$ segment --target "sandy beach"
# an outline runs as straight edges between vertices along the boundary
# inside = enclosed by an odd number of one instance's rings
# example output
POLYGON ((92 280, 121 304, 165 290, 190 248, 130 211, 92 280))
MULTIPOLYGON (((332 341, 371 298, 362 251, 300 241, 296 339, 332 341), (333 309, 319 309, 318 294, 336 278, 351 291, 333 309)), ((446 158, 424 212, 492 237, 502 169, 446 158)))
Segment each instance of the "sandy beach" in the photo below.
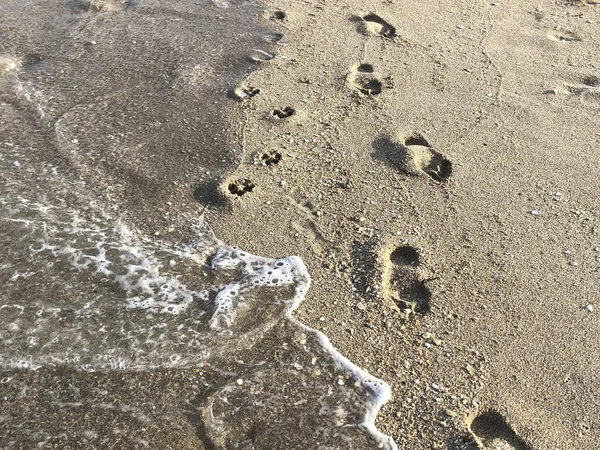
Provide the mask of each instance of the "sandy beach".
MULTIPOLYGON (((101 0, 22 5, 0 0, 5 45, 0 50, 4 188, 2 242, 8 248, 21 238, 12 226, 15 197, 21 193, 51 199, 56 185, 45 181, 53 165, 70 180, 65 192, 83 192, 96 200, 61 200, 63 206, 91 213, 96 201, 108 218, 120 217, 149 249, 186 280, 208 273, 189 289, 230 283, 208 269, 193 269, 162 248, 192 240, 197 226, 225 244, 264 258, 261 268, 294 254, 301 258, 312 281, 301 303, 291 306, 289 285, 251 295, 238 336, 217 355, 182 363, 147 365, 125 352, 126 371, 83 370, 76 364, 43 364, 35 370, 2 366, 1 448, 111 448, 246 449, 371 448, 387 445, 409 450, 600 450, 600 319, 600 5, 593 1, 345 1, 171 2, 101 0), (390 386, 391 397, 373 420, 378 432, 349 413, 335 423, 335 404, 355 405, 363 415, 376 409, 375 393, 356 382, 354 391, 324 401, 314 371, 300 382, 292 366, 311 367, 311 358, 327 354, 319 337, 282 316, 283 304, 295 309, 294 319, 326 335, 342 356, 390 386), (220 387, 246 413, 211 429, 206 407, 227 409, 215 393, 220 387), (317 435, 326 422, 349 435, 317 435), (27 176, 7 174, 27 165, 36 166, 27 176), (46 441, 35 435, 37 424, 48 431, 46 441), (264 326, 254 326, 260 316, 276 318, 264 326), (260 303, 266 297, 277 299, 276 308, 260 303), (241 394, 237 391, 255 382, 256 389, 241 394), (267 407, 256 412, 252 406, 265 400, 267 407), (160 250, 147 240, 161 240, 160 250)), ((119 295, 115 287, 73 276, 29 286, 13 276, 18 258, 9 253, 2 261, 3 305, 30 298, 51 302, 53 294, 79 301, 73 290, 99 286, 98 299, 119 295)), ((341 386, 352 385, 338 365, 327 362, 319 369, 341 386)), ((147 319, 142 311, 120 329, 147 319)), ((212 241, 201 250, 211 256, 219 244, 212 241)), ((173 332, 172 341, 185 348, 185 339, 173 332)), ((9 342, 8 309, 1 309, 9 342)), ((303 277, 292 270, 295 287, 303 277)), ((23 343, 23 353, 38 355, 23 343)))

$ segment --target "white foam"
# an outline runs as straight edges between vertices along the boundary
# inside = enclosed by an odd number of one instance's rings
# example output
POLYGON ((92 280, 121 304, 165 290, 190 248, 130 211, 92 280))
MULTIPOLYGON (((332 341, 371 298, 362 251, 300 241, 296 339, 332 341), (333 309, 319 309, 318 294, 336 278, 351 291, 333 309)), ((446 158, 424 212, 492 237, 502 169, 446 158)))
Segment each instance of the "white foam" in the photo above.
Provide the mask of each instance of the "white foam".
POLYGON ((295 284, 297 293, 288 304, 288 311, 295 309, 303 297, 310 282, 308 274, 301 259, 295 256, 274 260, 258 257, 221 244, 211 263, 212 268, 218 270, 225 270, 240 269, 244 275, 242 279, 226 285, 217 295, 215 302, 216 309, 210 321, 211 328, 218 330, 230 327, 234 321, 237 311, 243 304, 243 294, 248 290, 265 286, 274 287, 295 284))
MULTIPOLYGON (((262 324, 256 330, 244 331, 248 336, 285 319, 314 337, 340 370, 364 393, 364 408, 357 423, 345 423, 351 415, 341 406, 334 414, 343 426, 363 427, 384 449, 396 449, 393 440, 376 429, 374 421, 379 409, 390 397, 389 386, 352 363, 338 352, 325 335, 295 320, 291 315, 303 299, 310 286, 310 277, 302 260, 295 256, 278 259, 261 258, 236 249, 203 234, 194 245, 175 245, 141 236, 118 221, 111 227, 104 226, 109 220, 90 220, 73 211, 22 198, 18 201, 22 208, 6 208, 11 217, 2 219, 23 228, 29 236, 37 236, 30 247, 31 257, 53 263, 66 262, 75 270, 118 286, 122 294, 122 306, 104 304, 92 298, 73 311, 80 323, 64 330, 65 335, 42 343, 36 333, 47 333, 46 327, 60 326, 65 310, 46 304, 35 311, 36 319, 29 319, 25 356, 1 358, 0 364, 6 368, 38 368, 45 365, 65 364, 83 370, 108 369, 112 370, 139 369, 154 367, 197 367, 209 358, 218 339, 236 338, 236 332, 232 330, 241 309, 248 308, 247 299, 254 289, 293 286, 293 293, 277 300, 265 297, 264 301, 275 301, 283 306, 277 309, 279 316, 261 318, 262 324), (144 358, 140 361, 127 349, 116 347, 90 347, 84 336, 95 331, 87 328, 86 320, 104 316, 108 306, 117 311, 144 310, 151 314, 170 314, 183 320, 168 325, 147 319, 147 323, 129 323, 126 315, 120 331, 126 333, 128 345, 144 358), (229 274, 226 283, 210 286, 203 284, 204 290, 191 289, 174 271, 180 264, 192 264, 201 269, 212 252, 209 268, 218 273, 229 274), (177 347, 178 351, 159 349, 175 336, 181 342, 199 342, 193 346, 177 347), (201 332, 197 327, 210 309, 213 313, 206 319, 210 332, 201 332), (65 346, 65 336, 79 345, 65 346), (209 302, 209 291, 217 292, 213 303, 209 302)), ((19 321, 30 312, 29 304, 0 304, 0 310, 14 310, 10 331, 17 336, 23 331, 19 321)), ((114 317, 96 328, 96 334, 113 335, 119 332, 114 317)), ((10 281, 25 283, 36 272, 32 270, 15 271, 10 281)), ((303 366, 295 362, 294 369, 302 373, 303 366)))

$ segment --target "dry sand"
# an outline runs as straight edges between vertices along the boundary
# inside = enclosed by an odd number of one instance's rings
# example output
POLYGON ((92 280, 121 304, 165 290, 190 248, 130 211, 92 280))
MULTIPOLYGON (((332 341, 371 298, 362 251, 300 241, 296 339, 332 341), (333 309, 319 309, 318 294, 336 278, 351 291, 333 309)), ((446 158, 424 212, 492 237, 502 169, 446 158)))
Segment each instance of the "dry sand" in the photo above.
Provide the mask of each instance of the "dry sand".
POLYGON ((245 119, 232 125, 243 146, 243 160, 227 180, 249 179, 256 188, 230 201, 230 210, 211 210, 207 216, 217 236, 246 250, 268 256, 300 254, 313 277, 313 286, 296 317, 327 334, 344 355, 391 384, 394 397, 379 415, 378 426, 405 449, 476 448, 475 440, 485 449, 599 449, 599 398, 600 304, 600 132, 598 115, 600 104, 600 10, 590 2, 443 2, 433 1, 307 2, 265 2, 274 26, 284 34, 278 57, 250 76, 247 83, 260 89, 260 94, 242 103, 245 119), (280 120, 273 111, 290 106, 296 113, 280 120))
MULTIPOLYGON (((193 148, 161 164, 169 146, 158 146, 149 167, 106 168, 116 177, 122 172, 124 188, 110 194, 121 201, 140 228, 165 233, 175 219, 163 215, 167 201, 183 214, 171 238, 179 240, 199 201, 217 238, 264 257, 302 256, 314 282, 296 317, 327 335, 343 355, 391 385, 394 397, 378 415, 377 426, 403 449, 599 450, 600 298, 600 132, 598 114, 600 103, 600 6, 591 1, 485 2, 447 1, 264 1, 263 26, 283 34, 272 60, 259 62, 238 91, 257 94, 223 104, 226 92, 200 92, 215 102, 215 123, 205 128, 232 150, 223 165, 214 164, 219 180, 200 181, 200 174, 179 170, 204 159, 195 149, 209 145, 212 134, 197 134, 203 123, 190 123, 181 136, 178 125, 194 111, 185 111, 151 133, 173 147, 193 148)), ((148 375, 154 380, 129 378, 125 387, 119 374, 101 375, 95 385, 135 391, 148 382, 155 392, 176 392, 194 377, 193 371, 148 375)), ((165 438, 160 429, 152 430, 155 448, 168 448, 175 440, 188 449, 207 444, 195 427, 194 419, 182 420, 165 438)), ((31 382, 47 387, 73 377, 70 383, 88 383, 79 374, 31 375, 31 382)), ((176 86, 171 103, 194 92, 194 83, 176 86)), ((197 71, 196 86, 210 86, 201 70, 191 58, 186 70, 197 71)), ((158 114, 163 98, 145 100, 158 114)), ((101 123, 119 128, 118 117, 101 123)), ((89 139, 109 133, 101 128, 89 139)))

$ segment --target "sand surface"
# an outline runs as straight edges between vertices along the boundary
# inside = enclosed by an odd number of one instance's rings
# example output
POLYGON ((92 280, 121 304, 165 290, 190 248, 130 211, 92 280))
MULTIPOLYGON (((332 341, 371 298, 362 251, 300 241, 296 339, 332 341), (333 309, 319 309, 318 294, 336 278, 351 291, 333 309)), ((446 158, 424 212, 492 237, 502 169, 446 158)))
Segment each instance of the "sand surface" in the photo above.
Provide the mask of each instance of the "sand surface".
MULTIPOLYGON (((115 200, 138 228, 174 241, 185 238, 199 210, 215 235, 229 244, 264 257, 301 256, 312 278, 312 285, 295 318, 326 334, 341 353, 390 385, 393 397, 378 414, 376 426, 404 449, 600 450, 600 361, 600 67, 600 6, 591 1, 485 2, 447 1, 262 1, 251 12, 254 22, 273 39, 263 51, 274 52, 273 60, 254 52, 252 66, 237 66, 230 61, 245 58, 255 42, 233 43, 218 58, 204 42, 237 36, 236 30, 215 26, 203 37, 177 23, 166 29, 159 8, 147 15, 148 28, 160 21, 164 33, 181 34, 180 49, 196 36, 198 54, 162 52, 159 60, 170 70, 165 79, 149 77, 150 88, 135 79, 130 93, 99 100, 104 84, 95 85, 94 102, 69 97, 71 104, 55 106, 70 113, 57 117, 60 138, 72 143, 74 129, 89 139, 88 148, 109 151, 108 136, 129 128, 114 111, 142 114, 147 126, 122 137, 131 151, 114 159, 83 155, 74 165, 104 198, 115 200), (189 106, 189 95, 206 101, 207 107, 189 106), (135 147, 150 132, 149 146, 135 147), (106 179, 120 182, 106 188, 106 179)), ((164 389, 163 409, 177 410, 181 386, 199 381, 193 370, 128 377, 127 386, 148 384, 147 398, 164 389)), ((226 448, 203 437, 197 416, 171 414, 173 427, 166 437, 153 428, 153 448, 167 448, 176 440, 185 448, 226 448)), ((145 59, 119 61, 119 53, 106 44, 97 64, 124 64, 135 75, 164 68, 145 59)), ((81 374, 60 372, 28 375, 30 382, 45 386, 66 378, 74 386, 91 382, 81 374)), ((115 21, 112 28, 127 33, 126 9, 114 7, 99 11, 93 20, 115 21)), ((104 374, 93 383, 127 393, 119 374, 104 374)), ((235 22, 241 2, 218 2, 218 6, 235 22)), ((139 39, 148 55, 161 49, 145 30, 139 39)), ((89 64, 88 59, 70 61, 78 78, 89 64)), ((182 2, 182 24, 195 12, 190 2, 182 2)), ((23 413, 32 421, 45 409, 23 413)), ((282 448, 264 442, 256 448, 282 448)), ((124 42, 112 33, 113 45, 124 42)), ((23 53, 44 52, 33 47, 23 53)))
POLYGON ((514 429, 514 436, 505 439, 512 449, 598 449, 598 376, 600 275, 599 197, 600 183, 600 68, 597 57, 600 34, 600 8, 584 2, 387 2, 267 2, 268 9, 285 11, 285 19, 275 24, 285 35, 281 56, 249 78, 262 93, 243 105, 246 118, 236 127, 244 145, 244 159, 229 179, 250 179, 257 188, 232 202, 230 211, 212 211, 208 216, 217 236, 261 255, 296 254, 302 256, 313 278, 313 287, 298 316, 327 334, 340 351, 392 385, 394 397, 379 416, 378 426, 405 449, 470 448, 471 435, 487 449, 495 448, 493 440, 514 429), (264 152, 280 152, 282 161, 270 166, 262 165, 264 152), (273 118, 271 111, 289 106, 297 113, 286 119, 273 118), (415 302, 414 314, 399 299, 415 302), (427 168, 436 157, 438 172, 427 168), (393 259, 393 250, 406 247, 393 259))

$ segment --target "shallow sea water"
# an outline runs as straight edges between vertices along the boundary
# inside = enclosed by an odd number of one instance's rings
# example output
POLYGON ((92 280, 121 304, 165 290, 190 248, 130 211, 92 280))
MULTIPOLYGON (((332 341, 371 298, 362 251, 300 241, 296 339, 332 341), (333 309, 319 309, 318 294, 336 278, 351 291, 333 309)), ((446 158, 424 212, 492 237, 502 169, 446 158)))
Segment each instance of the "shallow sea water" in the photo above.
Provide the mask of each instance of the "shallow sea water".
POLYGON ((1 448, 64 447, 161 448, 164 435, 173 439, 171 448, 396 448, 392 440, 374 429, 374 415, 389 396, 389 388, 338 354, 324 335, 295 321, 291 315, 310 286, 310 278, 300 258, 292 256, 274 260, 252 255, 219 242, 204 225, 198 212, 184 243, 147 230, 191 213, 184 200, 171 202, 165 213, 165 199, 187 186, 199 186, 199 201, 206 200, 206 192, 236 163, 238 150, 227 135, 228 94, 258 63, 252 55, 273 53, 272 31, 259 26, 260 7, 250 2, 67 1, 21 2, 4 0, 0 3, 2 43, 0 50, 0 297, 0 393, 4 402, 0 420, 1 448))

